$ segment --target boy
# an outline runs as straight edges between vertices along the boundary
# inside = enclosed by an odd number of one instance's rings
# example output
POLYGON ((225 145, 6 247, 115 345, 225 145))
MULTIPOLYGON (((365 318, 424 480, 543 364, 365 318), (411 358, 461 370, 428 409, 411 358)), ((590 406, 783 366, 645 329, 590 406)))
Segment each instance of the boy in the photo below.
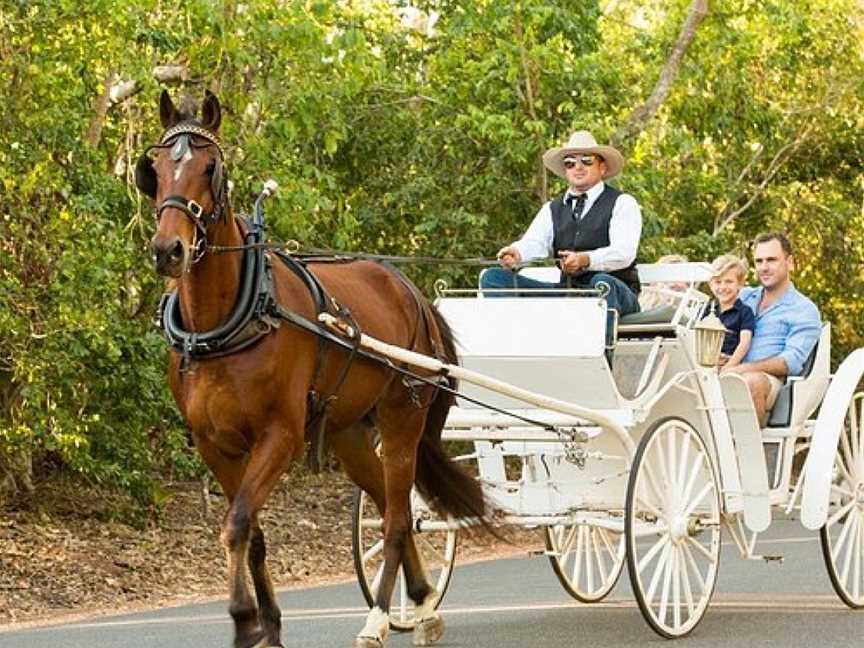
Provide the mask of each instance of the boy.
MULTIPOLYGON (((749 268, 743 260, 733 254, 726 254, 716 258, 712 264, 714 275, 710 282, 710 287, 715 299, 713 303, 716 313, 727 330, 722 349, 721 361, 724 371, 740 364, 749 349, 755 326, 755 316, 751 308, 738 299, 739 291, 745 284, 749 268)), ((711 311, 711 305, 705 310, 705 315, 711 311)))

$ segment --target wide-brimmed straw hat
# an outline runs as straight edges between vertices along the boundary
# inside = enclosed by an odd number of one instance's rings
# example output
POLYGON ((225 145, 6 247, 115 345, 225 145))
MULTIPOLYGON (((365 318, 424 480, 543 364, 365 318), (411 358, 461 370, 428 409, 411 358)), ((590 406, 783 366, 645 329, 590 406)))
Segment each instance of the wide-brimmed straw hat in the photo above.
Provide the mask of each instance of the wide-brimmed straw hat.
POLYGON ((592 153, 600 156, 604 159, 607 169, 604 178, 610 178, 620 173, 624 165, 624 157, 618 150, 611 146, 605 145, 598 145, 593 135, 587 131, 577 131, 572 133, 564 146, 549 149, 543 156, 543 161, 546 168, 561 177, 566 179, 566 172, 563 159, 569 155, 577 155, 587 153, 592 153))

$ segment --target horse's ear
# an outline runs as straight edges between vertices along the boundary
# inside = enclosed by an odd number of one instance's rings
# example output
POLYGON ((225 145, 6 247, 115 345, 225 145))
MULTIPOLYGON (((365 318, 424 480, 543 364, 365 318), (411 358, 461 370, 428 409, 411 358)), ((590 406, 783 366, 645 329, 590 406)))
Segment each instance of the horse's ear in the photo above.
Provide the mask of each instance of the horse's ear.
POLYGON ((135 166, 135 182, 138 189, 150 198, 155 200, 157 191, 158 180, 152 161, 145 153, 141 155, 135 166))
POLYGON ((205 89, 205 98, 201 109, 202 117, 201 121, 204 128, 214 133, 218 131, 221 121, 221 109, 219 101, 215 94, 205 89))
POLYGON ((160 97, 160 118, 163 128, 168 128, 179 122, 179 114, 167 90, 164 89, 160 97))

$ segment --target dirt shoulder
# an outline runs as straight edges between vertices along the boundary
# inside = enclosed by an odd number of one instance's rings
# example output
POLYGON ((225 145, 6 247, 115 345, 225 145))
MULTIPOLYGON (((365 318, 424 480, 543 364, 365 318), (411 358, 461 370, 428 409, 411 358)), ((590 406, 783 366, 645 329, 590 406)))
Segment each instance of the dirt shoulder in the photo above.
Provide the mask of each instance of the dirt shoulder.
MULTIPOLYGON (((53 497, 43 505, 0 510, 0 628, 94 616, 113 612, 225 598, 226 566, 219 539, 220 524, 225 508, 224 498, 210 496, 210 511, 205 515, 201 493, 193 484, 172 487, 158 521, 140 529, 122 523, 101 521, 101 503, 86 495, 53 497)), ((352 485, 340 472, 317 475, 293 475, 286 477, 272 496, 262 518, 268 545, 268 561, 277 589, 354 580, 351 538, 352 485)), ((510 534, 506 543, 485 537, 461 538, 457 560, 461 563, 519 553, 541 546, 535 533, 510 534)), ((358 604, 363 603, 358 589, 358 604)))

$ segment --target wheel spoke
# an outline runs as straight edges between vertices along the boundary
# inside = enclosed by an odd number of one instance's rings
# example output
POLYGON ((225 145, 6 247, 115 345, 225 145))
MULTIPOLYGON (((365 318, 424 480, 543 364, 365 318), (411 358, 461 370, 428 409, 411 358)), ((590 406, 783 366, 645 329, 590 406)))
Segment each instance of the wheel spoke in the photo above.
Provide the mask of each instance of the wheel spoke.
MULTIPOLYGON (((854 399, 848 415, 850 426, 850 433, 852 445, 851 450, 851 458, 853 461, 852 465, 857 466, 862 449, 860 446, 858 418, 858 408, 854 399)), ((857 399, 860 400, 864 404, 864 399, 857 399)), ((864 412, 864 408, 861 408, 863 414, 864 412)))
POLYGON ((652 576, 646 596, 647 604, 651 607, 657 586, 662 575, 671 549, 671 543, 666 543, 658 561, 654 569, 655 570, 652 576))
POLYGON ((834 513, 831 516, 826 522, 826 525, 829 527, 833 526, 837 521, 851 510, 855 505, 855 501, 853 500, 842 506, 834 513))
POLYGON ((404 570, 401 566, 399 572, 399 598, 400 606, 399 613, 401 622, 404 622, 408 620, 407 614, 408 608, 407 586, 407 582, 404 570))
POLYGON ((598 531, 603 542, 604 546, 614 562, 617 559, 618 551, 613 547, 609 537, 611 534, 608 530, 598 526, 598 531))
POLYGON ((372 558, 379 554, 383 550, 384 544, 384 540, 380 539, 374 544, 363 554, 362 559, 363 563, 369 562, 372 558))
MULTIPOLYGON (((832 550, 832 558, 836 561, 839 554, 848 537, 849 532, 856 521, 855 516, 849 515, 843 523, 840 533, 832 550)), ((832 518, 836 518, 836 522, 842 515, 844 509, 849 510, 854 506, 854 502, 851 502, 842 509, 836 513, 832 518)))
POLYGON ((693 538, 687 535, 686 541, 695 548, 712 564, 716 563, 716 557, 705 547, 700 543, 693 538))
POLYGON ((853 585, 853 598, 858 599, 860 595, 861 570, 862 544, 862 526, 859 517, 856 531, 855 546, 854 568, 853 573, 854 582, 853 585))
POLYGON ((668 456, 669 484, 673 497, 677 490, 676 486, 678 485, 677 476, 678 471, 677 456, 677 451, 676 434, 670 434, 668 438, 667 448, 668 456))
POLYGON ((669 589, 672 572, 672 567, 674 560, 674 546, 670 545, 668 558, 664 566, 663 575, 663 584, 658 615, 661 623, 665 624, 668 609, 669 589))
POLYGON ((583 539, 583 533, 584 527, 580 525, 577 528, 576 548, 574 554, 574 564, 573 568, 572 581, 578 584, 580 581, 582 557, 583 539))
POLYGON ((592 527, 585 527, 586 531, 586 549, 585 554, 586 560, 587 590, 590 592, 594 591, 594 564, 593 557, 595 550, 593 539, 592 527))
POLYGON ((688 462, 690 447, 690 434, 685 434, 680 456, 678 475, 676 480, 677 484, 683 484, 684 482, 686 470, 688 462))
POLYGON ((841 449, 836 459, 839 468, 850 487, 854 487, 856 481, 853 476, 855 472, 857 458, 849 443, 849 436, 845 427, 841 432, 841 449))
POLYGON ((642 496, 637 493, 636 496, 637 502, 649 512, 657 518, 661 518, 664 517, 662 512, 655 506, 649 502, 646 501, 643 496, 642 496))
POLYGON ((684 552, 687 558, 687 563, 689 564, 698 580, 702 592, 704 592, 706 588, 706 583, 690 548, 690 547, 686 545, 682 545, 684 552))
POLYGON ((687 481, 682 493, 682 501, 685 502, 689 501, 698 476, 701 472, 703 457, 702 453, 697 451, 697 455, 688 476, 687 481))
POLYGON ((446 540, 441 547, 437 546, 432 540, 431 537, 420 534, 414 536, 415 538, 415 542, 419 544, 418 549, 419 551, 421 545, 425 550, 425 556, 427 560, 434 564, 444 563, 448 561, 446 556, 447 546, 446 540))
POLYGON ((680 551, 678 547, 673 547, 673 554, 672 566, 673 576, 672 582, 673 590, 673 623, 676 628, 681 626, 681 618, 680 573, 680 563, 679 559, 680 555, 680 551))
POLYGON ((858 544, 858 529, 860 525, 858 517, 850 515, 847 522, 848 526, 847 528, 854 528, 854 531, 850 532, 848 537, 849 541, 846 547, 843 563, 843 569, 841 579, 844 585, 848 582, 849 571, 852 563, 852 551, 857 547, 854 545, 858 544), (854 536, 854 542, 852 539, 854 536))
POLYGON ((664 534, 657 541, 645 554, 637 564, 637 570, 640 574, 656 555, 661 550, 670 542, 668 535, 664 534))
MULTIPOLYGON (((665 502, 665 497, 662 490, 659 487, 651 466, 647 462, 643 464, 648 484, 650 488, 654 493, 656 501, 661 503, 665 502)), ((645 506, 649 507, 653 514, 657 515, 658 517, 663 515, 661 514, 654 504, 644 501, 644 498, 638 495, 639 487, 637 487, 637 495, 642 499, 645 506)), ((641 486, 641 478, 639 481, 639 486, 641 486)))
POLYGON ((661 501, 665 502, 671 489, 671 477, 666 465, 665 454, 660 435, 657 435, 655 442, 656 448, 654 453, 657 457, 664 489, 661 491, 662 493, 661 501))
MULTIPOLYGON (((597 569, 600 580, 601 587, 607 582, 608 574, 606 567, 605 559, 603 555, 604 548, 601 545, 596 536, 600 535, 604 530, 592 527, 592 534, 594 537, 593 543, 595 548, 595 552, 597 569)), ((594 591, 593 586, 590 591, 594 591)))
POLYGON ((682 547, 680 551, 680 561, 682 564, 681 577, 688 609, 688 617, 692 617, 694 613, 695 609, 691 584, 690 584, 688 563, 685 551, 686 551, 686 547, 682 547))
POLYGON ((713 488, 713 483, 709 481, 687 507, 682 515, 685 517, 692 515, 697 506, 700 504, 713 488))
POLYGON ((377 596, 378 591, 380 586, 383 574, 384 568, 384 562, 382 561, 378 567, 371 583, 370 589, 373 596, 377 596))

